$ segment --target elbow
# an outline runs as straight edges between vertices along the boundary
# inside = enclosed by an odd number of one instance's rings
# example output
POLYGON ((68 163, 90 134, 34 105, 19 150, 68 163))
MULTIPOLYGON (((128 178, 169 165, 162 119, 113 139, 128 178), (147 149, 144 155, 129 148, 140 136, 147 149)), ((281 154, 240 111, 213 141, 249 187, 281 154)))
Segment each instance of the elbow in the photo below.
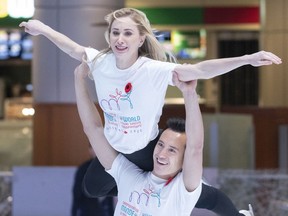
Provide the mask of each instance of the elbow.
POLYGON ((204 140, 202 139, 197 140, 193 141, 194 144, 188 147, 191 148, 187 151, 193 152, 193 154, 197 155, 201 155, 203 153, 204 145, 204 140))
POLYGON ((204 147, 203 142, 197 142, 197 143, 193 148, 193 152, 198 155, 202 154, 203 153, 203 149, 204 147))
POLYGON ((87 137, 89 137, 89 136, 92 132, 92 128, 86 125, 83 125, 83 130, 87 137))
POLYGON ((85 48, 79 45, 80 46, 78 46, 73 49, 69 50, 67 54, 71 57, 81 62, 85 53, 85 48))
POLYGON ((197 151, 201 151, 202 153, 204 146, 204 136, 203 136, 197 140, 197 145, 196 143, 195 148, 197 151))
POLYGON ((90 124, 84 124, 83 126, 83 130, 87 137, 89 137, 94 134, 98 132, 103 132, 103 126, 97 124, 93 124, 94 123, 90 124))

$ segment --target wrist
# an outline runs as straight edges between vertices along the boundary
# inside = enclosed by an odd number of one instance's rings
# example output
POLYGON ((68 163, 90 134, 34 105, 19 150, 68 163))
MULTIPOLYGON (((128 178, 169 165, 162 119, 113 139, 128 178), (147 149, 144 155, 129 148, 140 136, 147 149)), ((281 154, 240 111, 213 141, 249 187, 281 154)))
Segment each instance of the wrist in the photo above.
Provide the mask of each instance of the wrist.
POLYGON ((245 56, 244 54, 241 58, 241 59, 244 63, 245 64, 250 64, 251 55, 247 54, 245 56))
POLYGON ((191 90, 190 89, 186 91, 183 91, 182 93, 184 97, 197 97, 198 99, 198 95, 195 89, 191 90))
POLYGON ((42 28, 39 28, 39 33, 45 36, 49 36, 55 33, 53 32, 56 31, 49 26, 43 23, 43 24, 42 28))

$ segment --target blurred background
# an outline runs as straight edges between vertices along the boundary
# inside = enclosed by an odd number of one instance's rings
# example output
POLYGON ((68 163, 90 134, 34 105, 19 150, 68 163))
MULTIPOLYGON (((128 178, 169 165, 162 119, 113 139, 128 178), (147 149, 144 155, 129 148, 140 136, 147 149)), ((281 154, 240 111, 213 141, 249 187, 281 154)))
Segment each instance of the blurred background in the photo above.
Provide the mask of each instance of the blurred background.
MULTIPOLYGON (((37 0, 6 0, 0 2, 0 216, 12 215, 13 207, 15 216, 33 216, 33 212, 24 213, 23 206, 28 199, 20 196, 37 186, 36 182, 31 185, 33 179, 39 180, 38 190, 48 194, 46 180, 41 181, 39 174, 45 170, 60 182, 67 182, 66 187, 61 186, 62 190, 67 192, 67 204, 60 215, 69 215, 68 211, 71 200, 70 188, 75 168, 90 158, 86 148, 88 142, 85 136, 78 116, 74 91, 73 71, 78 62, 62 52, 43 36, 32 37, 18 27, 19 23, 31 19, 39 19, 53 28, 67 35, 80 44, 101 49, 107 46, 104 37, 105 25, 104 16, 115 9, 123 7, 133 7, 144 11, 155 30, 155 34, 161 43, 177 56, 179 63, 196 63, 207 59, 238 56, 248 54, 262 50, 270 51, 282 58, 283 64, 255 68, 249 65, 241 67, 230 73, 212 79, 199 81, 198 90, 205 129, 204 165, 207 170, 213 169, 213 183, 228 193, 240 208, 247 208, 248 203, 253 203, 256 215, 288 215, 287 173, 288 169, 288 92, 287 58, 288 2, 284 0, 180 0, 176 2, 171 0, 146 1, 134 0, 55 0, 51 1, 37 0)), ((180 92, 173 87, 169 87, 159 127, 163 126, 169 116, 184 116, 184 107, 180 92)), ((40 197, 29 195, 31 204, 40 197)), ((91 81, 91 93, 95 91, 91 81)), ((98 100, 94 94, 96 105, 98 100)))

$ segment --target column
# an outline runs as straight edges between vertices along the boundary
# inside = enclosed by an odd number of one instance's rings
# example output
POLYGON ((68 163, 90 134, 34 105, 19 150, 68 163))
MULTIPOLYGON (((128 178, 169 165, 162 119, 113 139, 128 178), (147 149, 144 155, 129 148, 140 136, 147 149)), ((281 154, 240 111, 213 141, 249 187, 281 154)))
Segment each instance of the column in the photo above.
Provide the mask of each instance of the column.
MULTIPOLYGON (((82 126, 77 112, 74 85, 74 68, 80 63, 63 52, 47 39, 42 36, 33 37, 34 43, 32 70, 34 91, 33 91, 35 114, 33 122, 34 126, 33 147, 33 163, 36 165, 77 165, 89 157, 87 150, 88 141, 84 135, 82 126)), ((124 0, 53 0, 49 1, 45 0, 36 0, 35 5, 36 9, 34 19, 39 19, 56 30, 66 35, 81 45, 94 47, 101 50, 107 46, 104 36, 106 28, 104 16, 114 10, 124 6, 124 0)), ((93 82, 91 82, 91 92, 95 92, 93 82)))
POLYGON ((283 62, 281 65, 276 65, 264 67, 261 67, 260 78, 260 106, 267 107, 288 107, 288 91, 287 82, 288 84, 287 65, 286 61, 287 57, 288 33, 287 34, 288 27, 287 16, 288 6, 288 2, 285 0, 260 0, 261 12, 261 45, 262 49, 273 52, 282 58, 283 62))

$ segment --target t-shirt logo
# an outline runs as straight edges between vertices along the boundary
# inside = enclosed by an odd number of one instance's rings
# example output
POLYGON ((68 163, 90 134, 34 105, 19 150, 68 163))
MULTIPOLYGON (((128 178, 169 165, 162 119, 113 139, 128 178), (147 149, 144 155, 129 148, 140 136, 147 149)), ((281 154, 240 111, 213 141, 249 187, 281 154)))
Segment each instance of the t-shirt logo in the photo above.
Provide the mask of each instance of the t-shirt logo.
POLYGON ((137 204, 144 203, 145 203, 145 206, 148 206, 149 204, 150 198, 154 198, 153 201, 154 202, 156 201, 158 207, 162 206, 161 205, 160 197, 161 191, 161 189, 158 190, 154 189, 154 187, 149 184, 146 189, 145 187, 142 192, 135 191, 131 192, 129 199, 130 203, 133 199, 136 199, 137 203, 137 204))
POLYGON ((126 84, 124 88, 125 93, 122 93, 121 89, 120 92, 117 87, 115 90, 115 94, 110 94, 108 98, 109 99, 103 99, 100 101, 101 107, 102 107, 104 111, 107 106, 108 106, 110 110, 112 110, 116 108, 119 110, 121 110, 121 105, 120 107, 121 102, 127 102, 130 104, 130 108, 133 109, 133 105, 131 101, 130 96, 132 92, 132 85, 130 82, 126 84))

